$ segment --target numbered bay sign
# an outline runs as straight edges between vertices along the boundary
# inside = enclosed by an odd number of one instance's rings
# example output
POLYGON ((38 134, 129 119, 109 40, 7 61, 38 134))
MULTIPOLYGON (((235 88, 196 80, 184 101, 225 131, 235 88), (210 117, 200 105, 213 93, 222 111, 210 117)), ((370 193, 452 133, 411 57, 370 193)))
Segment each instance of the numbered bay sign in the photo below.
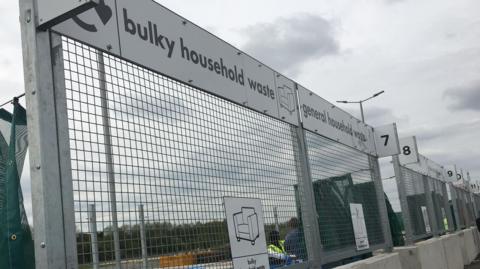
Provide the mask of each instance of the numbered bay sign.
POLYGON ((448 165, 444 167, 445 171, 445 177, 447 181, 453 182, 457 180, 456 175, 456 169, 455 165, 448 165))
POLYGON ((464 176, 463 175, 463 169, 458 169, 457 172, 457 180, 465 180, 464 176))
POLYGON ((397 130, 396 124, 395 123, 386 125, 374 128, 374 134, 376 151, 378 157, 384 157, 396 155, 400 154, 400 148, 397 130))
POLYGON ((415 135, 411 137, 403 138, 399 140, 400 146, 400 153, 399 158, 400 162, 402 165, 419 162, 419 157, 417 144, 415 135))

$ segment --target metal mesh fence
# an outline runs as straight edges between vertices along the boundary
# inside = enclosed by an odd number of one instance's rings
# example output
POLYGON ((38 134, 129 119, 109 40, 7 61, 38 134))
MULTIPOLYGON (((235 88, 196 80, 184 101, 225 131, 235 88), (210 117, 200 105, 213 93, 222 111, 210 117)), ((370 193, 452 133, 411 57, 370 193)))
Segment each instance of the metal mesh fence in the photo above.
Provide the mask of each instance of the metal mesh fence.
POLYGON ((455 200, 454 206, 456 204, 457 208, 456 213, 458 214, 457 218, 459 223, 458 224, 461 229, 463 229, 467 227, 469 222, 469 216, 467 208, 467 204, 465 200, 465 196, 463 190, 459 188, 452 185, 451 187, 450 185, 450 190, 452 194, 452 200, 455 200))
POLYGON ((466 209, 467 218, 468 222, 467 221, 467 226, 470 226, 475 224, 475 217, 473 201, 472 201, 470 192, 466 190, 462 189, 461 191, 462 191, 465 203, 466 209))
POLYGON ((306 140, 316 205, 319 218, 319 226, 322 244, 326 255, 332 255, 338 250, 355 248, 355 238, 351 222, 350 203, 362 204, 364 212, 368 237, 370 245, 378 245, 384 243, 383 232, 380 221, 380 216, 373 178, 373 172, 370 167, 368 156, 356 150, 340 145, 333 141, 307 131, 306 140))
MULTIPOLYGON (((480 208, 480 195, 478 193, 474 193, 476 194, 473 194, 474 200, 474 202, 476 206, 477 210, 479 210, 480 208)), ((480 217, 480 212, 476 212, 478 214, 476 215, 480 217)))
POLYGON ((405 167, 401 166, 400 169, 401 174, 405 187, 406 196, 408 207, 408 212, 404 212, 403 214, 408 214, 412 228, 412 232, 415 240, 427 237, 431 235, 431 230, 430 221, 426 212, 428 211, 427 204, 427 199, 425 191, 425 187, 423 179, 423 175, 405 167))
MULTIPOLYGON (((68 38, 63 38, 63 49, 74 196, 75 218, 79 264, 87 268, 99 262, 103 266, 122 260, 122 268, 137 268, 142 262, 143 255, 148 257, 148 268, 184 266, 196 264, 217 268, 231 268, 231 257, 223 201, 224 196, 262 198, 266 236, 277 227, 282 239, 295 228, 303 242, 302 227, 287 227, 287 223, 300 217, 302 186, 299 182, 297 141, 290 125, 252 111, 112 56, 105 54, 68 38), (98 240, 98 245, 92 245, 92 240, 98 240), (146 246, 146 253, 142 253, 142 245, 146 246), (99 254, 97 262, 92 252, 99 254), (142 230, 147 236, 142 240, 142 230)), ((367 188, 357 187, 368 205, 367 212, 376 206, 367 188)), ((304 244, 300 241, 291 252, 304 261, 308 259, 304 244)), ((369 232, 375 242, 381 241, 377 226, 371 223, 369 232)), ((351 162, 364 169, 366 159, 356 160, 357 154, 349 157, 351 162)), ((366 172, 357 172, 354 182, 367 182, 366 172)), ((347 151, 342 149, 345 154, 336 157, 347 157, 347 151)), ((370 212, 369 217, 379 217, 370 212)), ((344 172, 356 170, 352 167, 344 172)))
POLYGON ((429 177, 428 176, 428 181, 430 185, 430 190, 432 198, 434 209, 435 220, 437 224, 437 227, 440 233, 445 233, 448 229, 447 211, 445 203, 443 190, 445 190, 443 186, 445 183, 439 180, 429 177))

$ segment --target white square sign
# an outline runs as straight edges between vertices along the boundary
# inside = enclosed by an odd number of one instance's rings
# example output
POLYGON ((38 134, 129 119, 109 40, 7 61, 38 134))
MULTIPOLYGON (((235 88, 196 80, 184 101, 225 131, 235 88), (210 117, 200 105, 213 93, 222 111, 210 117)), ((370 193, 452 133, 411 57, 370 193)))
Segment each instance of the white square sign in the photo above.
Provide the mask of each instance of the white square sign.
POLYGON ((225 197, 224 202, 228 228, 232 256, 235 269, 269 269, 269 265, 268 258, 262 206, 260 199, 244 198, 225 197))
POLYGON ((364 250, 369 249, 369 243, 366 225, 365 223, 365 219, 362 204, 355 204, 351 203, 350 206, 351 215, 353 228, 354 231, 357 250, 364 250))
POLYGON ((421 207, 421 208, 423 219, 424 220, 426 233, 432 233, 431 228, 429 220, 428 211, 426 207, 424 206, 421 207))
POLYGON ((376 151, 378 157, 384 157, 396 155, 400 154, 400 147, 399 142, 396 125, 395 123, 386 125, 374 128, 374 134, 376 151))
POLYGON ((400 162, 402 165, 419 162, 419 157, 416 139, 415 135, 411 137, 403 138, 399 140, 400 146, 400 153, 399 158, 400 162))

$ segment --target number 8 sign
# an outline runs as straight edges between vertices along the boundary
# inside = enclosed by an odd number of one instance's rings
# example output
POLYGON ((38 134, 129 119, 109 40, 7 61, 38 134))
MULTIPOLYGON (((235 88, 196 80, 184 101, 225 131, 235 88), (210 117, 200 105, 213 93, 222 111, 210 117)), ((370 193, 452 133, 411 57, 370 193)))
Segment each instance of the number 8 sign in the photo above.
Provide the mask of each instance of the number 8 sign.
POLYGON ((409 137, 400 139, 400 147, 401 151, 399 156, 400 162, 402 165, 419 162, 419 157, 416 139, 415 135, 411 137, 409 137))

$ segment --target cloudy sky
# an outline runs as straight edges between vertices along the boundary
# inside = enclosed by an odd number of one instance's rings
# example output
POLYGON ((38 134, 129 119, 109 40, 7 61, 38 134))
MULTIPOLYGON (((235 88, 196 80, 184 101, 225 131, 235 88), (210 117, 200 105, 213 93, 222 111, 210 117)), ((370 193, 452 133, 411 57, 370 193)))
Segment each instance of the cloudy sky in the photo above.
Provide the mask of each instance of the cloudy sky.
MULTIPOLYGON (((397 122, 400 136, 417 135, 420 153, 441 164, 455 164, 471 172, 473 178, 480 178, 480 0, 348 0, 322 1, 246 0, 239 2, 215 0, 159 0, 158 2, 236 46, 330 101, 341 100, 355 100, 367 97, 378 90, 386 90, 385 94, 365 104, 366 120, 373 126, 397 122)), ((0 103, 23 92, 23 75, 17 1, 1 1, 0 6, 0 81, 2 85, 0 92, 0 103)), ((358 116, 358 107, 346 104, 343 108, 358 116)), ((390 176, 386 170, 383 177, 390 176)))

